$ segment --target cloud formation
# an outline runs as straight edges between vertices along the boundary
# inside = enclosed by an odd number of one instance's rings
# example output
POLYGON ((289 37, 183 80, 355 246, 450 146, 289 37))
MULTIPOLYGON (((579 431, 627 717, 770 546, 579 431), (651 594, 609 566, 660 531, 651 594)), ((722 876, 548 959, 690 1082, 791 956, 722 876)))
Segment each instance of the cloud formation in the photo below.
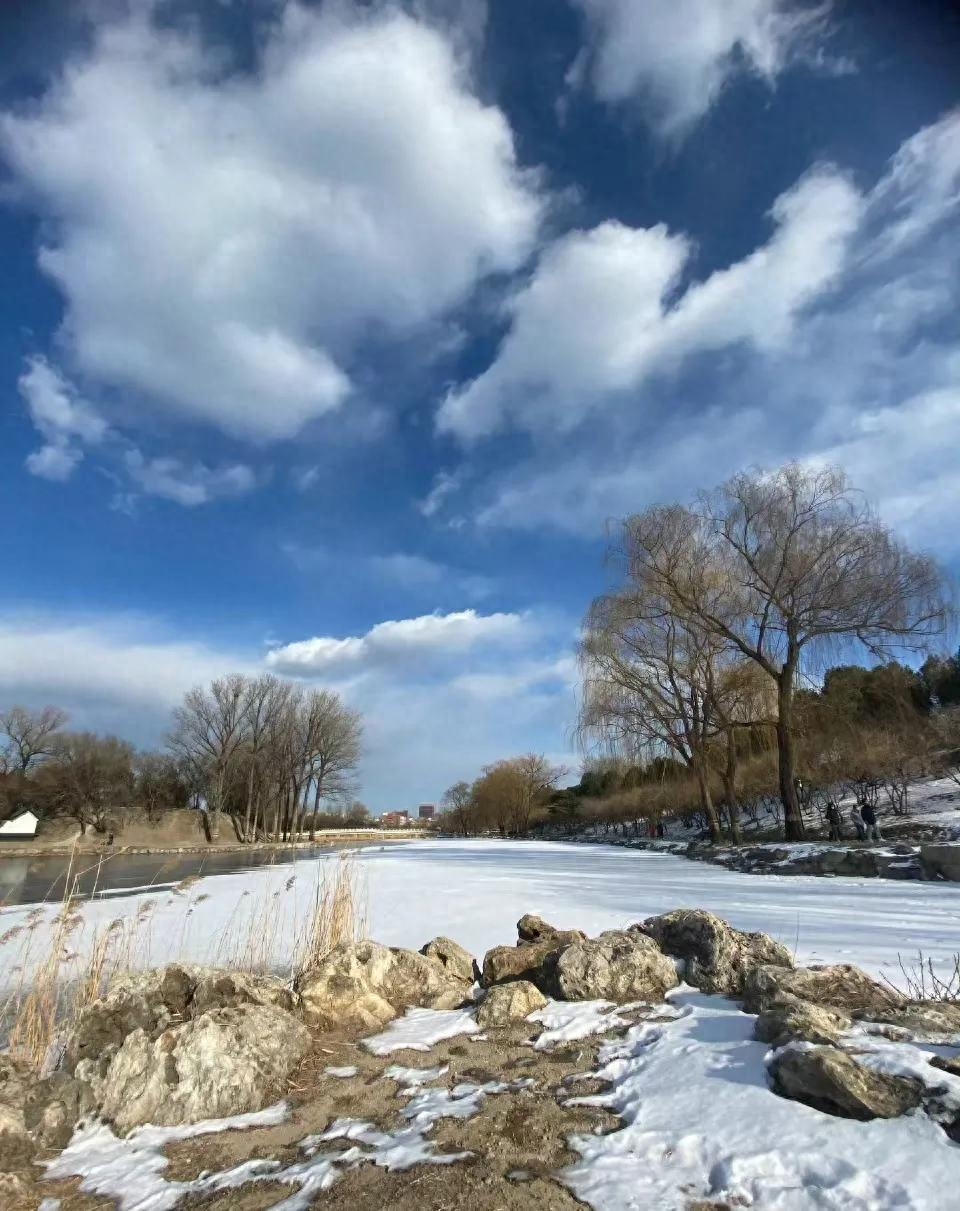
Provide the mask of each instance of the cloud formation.
POLYGON ((414 618, 378 623, 363 635, 343 638, 317 637, 288 644, 271 650, 265 659, 268 667, 288 675, 312 677, 322 676, 347 677, 366 672, 388 670, 414 665, 429 667, 438 661, 461 656, 477 648, 515 645, 532 635, 534 628, 529 616, 513 613, 480 614, 472 609, 446 614, 435 613, 414 618))
POLYGON ((821 29, 830 3, 800 5, 784 0, 664 0, 574 0, 587 20, 590 44, 586 59, 579 64, 597 97, 613 104, 637 99, 641 115, 664 137, 676 138, 687 132, 711 107, 728 81, 738 73, 751 72, 770 83, 805 49, 812 36, 821 29))
POLYGON ((692 254, 692 242, 662 225, 639 230, 612 222, 564 236, 545 252, 530 281, 506 305, 512 324, 492 366, 471 384, 448 395, 439 413, 439 428, 470 440, 507 428, 570 431, 591 412, 616 405, 625 391, 637 392, 652 373, 671 369, 693 355, 745 344, 764 352, 785 344, 801 309, 833 283, 844 264, 848 242, 860 220, 861 198, 851 183, 836 170, 824 167, 813 171, 775 201, 770 214, 776 230, 768 242, 743 260, 687 288, 675 302, 672 297, 692 254))
POLYGON ((466 297, 482 275, 515 269, 530 251, 541 213, 536 187, 519 167, 509 126, 500 110, 477 99, 465 64, 443 32, 395 9, 310 8, 290 2, 270 27, 255 71, 234 71, 222 48, 205 46, 193 28, 160 28, 147 6, 135 6, 131 17, 99 27, 91 48, 67 64, 57 81, 30 107, 0 118, 0 152, 46 223, 38 266, 61 290, 66 309, 60 336, 73 368, 93 383, 117 389, 120 418, 131 423, 144 403, 258 441, 292 436, 308 421, 340 406, 351 391, 350 361, 357 344, 374 330, 399 336, 433 322, 466 297))
POLYGON ((34 425, 44 438, 45 444, 27 457, 26 466, 32 474, 52 480, 66 480, 84 456, 79 443, 98 445, 108 433, 108 426, 91 405, 81 398, 59 372, 43 356, 31 358, 17 385, 34 425))

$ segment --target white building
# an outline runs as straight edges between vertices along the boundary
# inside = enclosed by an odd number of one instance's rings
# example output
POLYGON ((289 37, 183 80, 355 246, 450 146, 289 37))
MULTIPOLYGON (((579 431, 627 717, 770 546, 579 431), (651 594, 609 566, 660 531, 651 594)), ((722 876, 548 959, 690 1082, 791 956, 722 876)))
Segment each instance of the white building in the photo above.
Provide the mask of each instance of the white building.
POLYGON ((38 817, 32 811, 26 811, 3 823, 0 827, 0 840, 29 840, 35 837, 38 824, 38 817))

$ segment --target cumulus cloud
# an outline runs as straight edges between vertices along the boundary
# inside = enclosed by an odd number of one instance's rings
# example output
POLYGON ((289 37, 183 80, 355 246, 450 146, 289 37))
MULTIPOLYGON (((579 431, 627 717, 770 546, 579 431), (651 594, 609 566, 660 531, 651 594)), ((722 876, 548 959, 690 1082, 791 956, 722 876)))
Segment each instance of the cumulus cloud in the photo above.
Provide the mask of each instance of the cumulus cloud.
POLYGON ((32 474, 52 480, 66 480, 84 457, 78 443, 99 444, 107 434, 109 428, 92 406, 82 399, 57 369, 41 356, 28 360, 26 369, 18 381, 19 391, 27 407, 31 420, 45 440, 45 445, 27 457, 26 466, 32 474))
POLYGON ((366 672, 428 664, 463 655, 477 648, 517 644, 533 634, 534 626, 529 616, 515 613, 480 614, 471 609, 445 614, 435 613, 414 618, 378 623, 363 635, 342 638, 316 637, 275 648, 267 654, 267 665, 279 672, 297 676, 325 676, 346 677, 366 672))
POLYGON ((482 275, 515 269, 529 253, 541 211, 535 185, 518 166, 511 131, 502 111, 477 99, 463 60, 445 33, 394 8, 305 7, 290 1, 271 25, 255 71, 233 70, 221 47, 205 46, 195 28, 159 27, 147 6, 134 6, 130 17, 100 26, 92 43, 29 108, 0 118, 0 152, 46 223, 38 263, 66 300, 61 340, 74 366, 88 381, 118 389, 116 409, 131 421, 143 401, 248 439, 288 438, 310 420, 340 406, 351 391, 350 361, 357 344, 372 331, 402 336, 435 320, 466 297, 482 275))
POLYGON ((830 4, 802 5, 780 0, 668 0, 574 0, 586 17, 590 45, 575 74, 585 72, 593 91, 602 100, 614 103, 638 99, 643 116, 663 137, 680 137, 709 110, 730 78, 747 70, 772 83, 797 54, 806 50, 813 35, 821 30, 830 4))
MULTIPOLYGON (((544 428, 536 456, 502 474, 478 514, 482 524, 527 528, 551 526, 596 536, 607 518, 635 511, 654 501, 681 498, 749 464, 773 465, 794 457, 841 463, 881 507, 885 516, 913 539, 952 554, 958 548, 953 518, 960 507, 960 483, 953 454, 960 442, 960 350, 955 321, 960 298, 960 247, 955 236, 960 198, 960 113, 954 111, 906 141, 873 188, 843 204, 860 221, 834 248, 805 237, 773 257, 751 258, 687 291, 674 311, 684 315, 676 381, 647 384, 643 408, 603 390, 587 391, 588 404, 573 400, 578 413, 595 408, 594 424, 578 429, 578 449, 563 456, 544 428), (830 290, 805 297, 801 309, 788 317, 789 340, 756 340, 771 312, 775 331, 789 313, 771 306, 771 292, 780 291, 790 263, 807 270, 805 248, 811 249, 810 278, 829 277, 830 290), (757 324, 739 356, 700 362, 686 355, 701 344, 693 338, 704 323, 712 341, 729 323, 744 331, 757 324), (739 294, 754 276, 755 299, 739 294), (785 276, 770 275, 771 258, 785 276)), ((786 216, 768 251, 791 229, 786 216)))
POLYGON ((507 304, 512 324, 493 365, 476 380, 446 397, 439 414, 439 427, 469 440, 512 426, 535 430, 572 429, 590 412, 607 406, 626 390, 637 391, 652 373, 669 369, 692 355, 747 343, 760 352, 784 345, 803 307, 830 286, 842 268, 849 241, 860 219, 861 199, 853 185, 833 168, 816 168, 776 200, 770 215, 776 227, 772 239, 745 259, 688 287, 676 302, 671 297, 692 253, 691 241, 660 226, 638 230, 612 222, 567 235, 546 251, 529 282, 507 304))

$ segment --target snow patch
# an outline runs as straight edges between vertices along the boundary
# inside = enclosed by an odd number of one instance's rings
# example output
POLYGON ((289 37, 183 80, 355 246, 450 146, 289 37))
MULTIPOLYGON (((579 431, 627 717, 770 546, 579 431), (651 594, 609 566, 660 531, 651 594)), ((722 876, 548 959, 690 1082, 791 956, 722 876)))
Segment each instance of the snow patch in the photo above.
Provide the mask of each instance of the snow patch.
MULTIPOLYGON (((611 1002, 602 1000, 573 1002, 562 1002, 551 1000, 545 1007, 531 1014, 526 1020, 543 1024, 545 1028, 533 1045, 536 1050, 547 1050, 560 1043, 574 1041, 629 1025, 629 1021, 617 1012, 617 1007, 611 1002)), ((637 1004, 620 1006, 621 1011, 637 1008, 637 1004)))
POLYGON ((482 1032, 472 1014, 464 1010, 435 1010, 414 1008, 408 1010, 404 1017, 393 1021, 384 1032, 364 1040, 363 1044, 373 1055, 386 1056, 394 1051, 406 1049, 427 1051, 437 1043, 461 1034, 476 1036, 482 1032))
POLYGON ((325 1074, 338 1079, 347 1079, 357 1076, 359 1069, 355 1066, 329 1066, 324 1069, 325 1074))

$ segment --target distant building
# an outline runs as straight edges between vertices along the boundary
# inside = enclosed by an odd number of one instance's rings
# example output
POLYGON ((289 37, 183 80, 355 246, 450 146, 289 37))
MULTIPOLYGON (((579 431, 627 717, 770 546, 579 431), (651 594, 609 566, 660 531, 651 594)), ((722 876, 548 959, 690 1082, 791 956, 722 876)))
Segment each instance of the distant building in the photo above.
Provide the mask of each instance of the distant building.
POLYGON ((380 818, 382 828, 402 828, 408 826, 410 822, 408 812, 405 811, 385 812, 380 818))
POLYGON ((0 840, 30 840, 35 837, 38 824, 38 818, 32 811, 26 811, 3 823, 0 827, 0 840))
POLYGON ((418 809, 418 817, 422 820, 432 820, 435 815, 435 806, 431 804, 421 804, 418 809))

